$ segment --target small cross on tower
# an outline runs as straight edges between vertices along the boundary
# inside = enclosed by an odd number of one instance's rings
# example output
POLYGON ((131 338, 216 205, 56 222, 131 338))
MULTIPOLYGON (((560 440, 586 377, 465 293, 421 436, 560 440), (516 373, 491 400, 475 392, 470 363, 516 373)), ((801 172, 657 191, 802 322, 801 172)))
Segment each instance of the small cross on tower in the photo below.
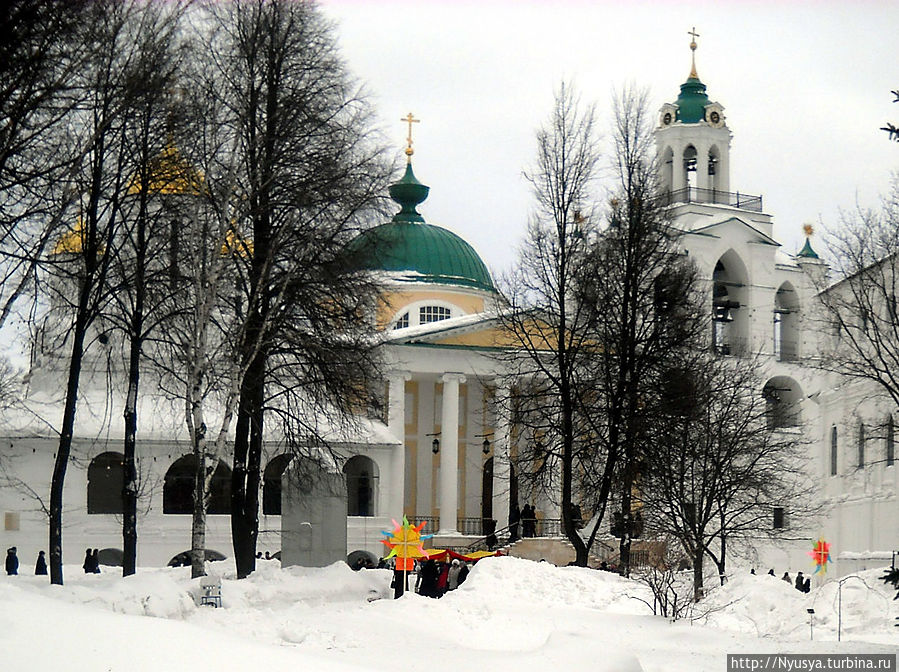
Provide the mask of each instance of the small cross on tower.
POLYGON ((691 69, 690 78, 698 79, 698 76, 696 72, 695 61, 695 52, 697 48, 696 38, 700 36, 699 34, 695 32, 695 25, 690 32, 689 30, 688 33, 692 38, 690 45, 690 48, 692 52, 692 65, 691 69))
POLYGON ((408 124, 407 147, 405 151, 407 158, 407 162, 411 163, 411 156, 413 155, 414 151, 412 147, 413 143, 412 134, 412 123, 420 123, 420 120, 414 118, 412 113, 410 112, 403 118, 400 120, 408 124))

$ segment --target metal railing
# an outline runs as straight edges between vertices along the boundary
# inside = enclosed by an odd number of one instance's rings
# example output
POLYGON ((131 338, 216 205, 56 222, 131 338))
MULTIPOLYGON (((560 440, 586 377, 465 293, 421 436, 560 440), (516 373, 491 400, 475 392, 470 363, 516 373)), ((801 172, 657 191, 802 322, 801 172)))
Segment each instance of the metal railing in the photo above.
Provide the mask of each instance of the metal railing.
MULTIPOLYGON (((457 521, 457 530, 461 535, 470 536, 476 536, 485 539, 489 536, 503 536, 508 537, 513 536, 513 527, 516 538, 524 536, 524 524, 520 521, 515 526, 507 526, 488 535, 484 519, 480 517, 460 517, 457 521)), ((562 537, 562 522, 560 518, 538 518, 536 522, 533 537, 562 537)), ((416 515, 410 518, 410 522, 418 523, 426 522, 424 533, 433 534, 437 532, 439 528, 440 520, 438 516, 416 515)))
POLYGON ((672 205, 680 203, 703 203, 725 205, 755 212, 762 212, 762 196, 758 195, 741 194, 740 192, 728 192, 712 189, 693 187, 687 187, 682 189, 672 191, 668 193, 667 205, 672 205))

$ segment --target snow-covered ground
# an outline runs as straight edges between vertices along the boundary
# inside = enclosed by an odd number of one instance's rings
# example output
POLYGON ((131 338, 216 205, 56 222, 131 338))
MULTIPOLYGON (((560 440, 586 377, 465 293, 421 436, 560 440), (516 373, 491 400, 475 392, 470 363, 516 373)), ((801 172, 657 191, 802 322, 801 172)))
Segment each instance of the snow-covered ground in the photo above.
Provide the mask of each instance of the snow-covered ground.
POLYGON ((899 629, 892 626, 899 615, 899 603, 879 578, 883 570, 872 570, 844 583, 842 591, 842 642, 837 643, 837 585, 834 580, 804 595, 774 576, 739 575, 704 600, 705 617, 672 623, 649 613, 643 586, 605 572, 504 557, 481 560, 461 587, 438 601, 409 593, 400 600, 388 599, 391 574, 385 570, 351 571, 343 562, 323 569, 281 568, 277 561, 259 561, 259 569, 247 580, 237 581, 229 562, 210 564, 209 571, 222 573, 223 608, 198 607, 199 581, 190 581, 188 568, 144 569, 125 580, 110 567, 99 575, 84 575, 78 566, 65 566, 65 586, 49 586, 46 576, 0 576, 0 668, 11 671, 126 672, 173 670, 378 670, 471 669, 528 671, 583 670, 692 672, 725 670, 727 653, 899 653, 899 629), (807 608, 815 608, 814 641, 810 642, 807 608))

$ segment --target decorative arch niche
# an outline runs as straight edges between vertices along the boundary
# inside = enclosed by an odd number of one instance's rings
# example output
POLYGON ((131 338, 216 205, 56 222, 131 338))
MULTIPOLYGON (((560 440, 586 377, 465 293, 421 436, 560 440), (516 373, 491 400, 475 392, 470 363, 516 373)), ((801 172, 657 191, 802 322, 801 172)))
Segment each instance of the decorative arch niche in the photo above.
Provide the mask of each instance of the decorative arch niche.
POLYGON ((263 475, 263 515, 281 515, 282 511, 282 475, 289 464, 293 456, 289 454, 281 454, 271 459, 266 466, 263 475))
POLYGON ((88 468, 87 501, 88 514, 124 514, 124 500, 123 496, 124 480, 124 454, 117 452, 104 452, 94 458, 88 468))
POLYGON ((347 515, 365 517, 377 515, 376 507, 379 475, 378 466, 371 458, 361 455, 356 455, 347 460, 343 468, 347 489, 347 515))

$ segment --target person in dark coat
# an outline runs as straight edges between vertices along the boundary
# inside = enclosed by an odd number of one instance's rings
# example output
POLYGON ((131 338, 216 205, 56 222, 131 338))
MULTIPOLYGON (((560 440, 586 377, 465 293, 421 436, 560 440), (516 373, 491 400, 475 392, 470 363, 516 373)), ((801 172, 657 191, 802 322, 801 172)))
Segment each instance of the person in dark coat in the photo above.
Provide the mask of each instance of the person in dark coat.
POLYGON ((99 549, 94 548, 92 552, 91 559, 91 568, 93 573, 97 574, 101 573, 98 555, 99 549))
POLYGON ((16 547, 12 547, 7 550, 7 555, 5 565, 7 575, 17 575, 19 563, 17 556, 17 551, 16 547))
POLYGON ((521 513, 521 519, 522 533, 523 537, 532 537, 536 536, 536 521, 534 509, 530 504, 526 504, 521 513))
POLYGON ((87 574, 93 573, 92 568, 92 557, 91 550, 89 547, 86 551, 83 566, 84 573, 87 574))
POLYGON ((520 539, 519 532, 519 524, 521 517, 521 512, 516 501, 510 504, 509 520, 510 541, 514 542, 520 539))
POLYGON ((420 582, 419 589, 419 594, 427 597, 434 598, 438 597, 437 592, 437 583, 439 575, 439 570, 435 559, 428 559, 424 564, 419 575, 420 582))
POLYGON ((792 581, 790 577, 788 572, 785 572, 783 576, 781 577, 783 581, 787 582, 788 584, 792 584, 792 581))
POLYGON ((460 570, 458 576, 457 583, 457 587, 462 585, 466 579, 470 571, 468 564, 463 562, 460 570))
POLYGON ((35 567, 35 575, 48 575, 48 570, 45 558, 45 552, 41 550, 38 556, 35 567))
POLYGON ((806 593, 810 593, 810 591, 811 585, 810 587, 811 582, 810 578, 806 578, 803 587, 803 592, 806 593))
POLYGON ((794 586, 799 592, 804 592, 804 586, 805 580, 801 571, 799 571, 796 577, 794 586))

